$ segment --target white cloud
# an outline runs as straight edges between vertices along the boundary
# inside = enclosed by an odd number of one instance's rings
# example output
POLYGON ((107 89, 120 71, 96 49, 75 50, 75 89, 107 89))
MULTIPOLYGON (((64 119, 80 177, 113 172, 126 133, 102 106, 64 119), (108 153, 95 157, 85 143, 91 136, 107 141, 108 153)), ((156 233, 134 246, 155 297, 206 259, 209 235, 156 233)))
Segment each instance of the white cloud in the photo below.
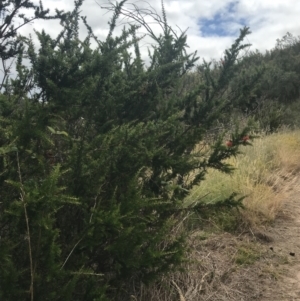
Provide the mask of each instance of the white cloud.
MULTIPOLYGON (((252 33, 247 39, 246 43, 251 42, 253 50, 258 49, 262 51, 273 48, 277 39, 282 37, 287 32, 291 32, 294 36, 299 36, 299 28, 298 21, 300 13, 300 0, 241 0, 237 1, 229 0, 165 0, 164 4, 169 24, 179 33, 178 26, 183 30, 188 29, 188 42, 191 51, 197 50, 199 55, 203 58, 208 59, 214 58, 218 59, 223 53, 226 48, 230 46, 238 34, 238 29, 245 25, 249 26, 252 33), (211 28, 216 33, 209 35, 204 33, 208 28, 201 28, 200 24, 209 24, 204 22, 210 22, 211 28), (213 24, 214 20, 221 22, 218 24, 213 24), (218 30, 222 32, 222 36, 218 36, 218 30)), ((100 39, 105 39, 109 27, 108 23, 112 14, 100 8, 100 6, 107 4, 107 0, 85 0, 81 10, 82 14, 86 16, 88 22, 100 39)), ((32 28, 39 30, 43 28, 50 34, 54 36, 60 31, 60 27, 57 21, 35 21, 33 25, 24 27, 22 30, 23 35, 32 32, 32 28)), ((54 12, 54 8, 70 10, 74 5, 72 0, 48 0, 44 2, 44 7, 50 7, 52 12, 54 12)), ((133 3, 142 8, 149 8, 149 4, 160 13, 161 9, 161 0, 141 1, 129 0, 125 6, 129 6, 133 3)), ((158 25, 152 25, 156 32, 160 30, 158 25)), ((140 44, 148 46, 150 41, 146 40, 140 44)), ((84 37, 86 31, 82 25, 81 33, 84 37)), ((142 53, 146 54, 146 46, 142 53)), ((116 29, 121 31, 121 25, 116 29)), ((145 20, 150 22, 150 17, 145 20)))

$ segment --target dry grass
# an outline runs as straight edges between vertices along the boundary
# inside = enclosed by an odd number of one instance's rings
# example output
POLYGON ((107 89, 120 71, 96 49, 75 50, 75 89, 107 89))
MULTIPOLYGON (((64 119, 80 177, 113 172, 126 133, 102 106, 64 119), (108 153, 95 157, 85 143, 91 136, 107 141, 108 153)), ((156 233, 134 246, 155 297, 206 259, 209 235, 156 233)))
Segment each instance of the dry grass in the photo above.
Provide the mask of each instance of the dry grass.
MULTIPOLYGON (((187 204, 199 199, 203 202, 216 202, 227 197, 234 191, 247 196, 244 200, 245 210, 240 211, 238 218, 246 225, 244 229, 246 233, 230 233, 212 230, 217 228, 224 229, 219 223, 231 218, 227 215, 220 212, 220 219, 207 220, 208 224, 205 228, 198 228, 189 234, 189 250, 186 256, 188 260, 183 266, 183 270, 164 277, 159 281, 147 287, 142 284, 137 285, 137 291, 132 296, 132 300, 141 301, 195 301, 202 300, 211 301, 260 300, 263 287, 268 287, 269 283, 278 277, 280 270, 272 264, 272 258, 275 253, 269 249, 268 245, 260 244, 259 240, 269 242, 268 238, 260 227, 263 224, 274 220, 296 182, 294 181, 295 175, 300 169, 300 131, 286 131, 268 136, 263 136, 253 142, 253 147, 246 147, 242 149, 243 153, 236 158, 229 161, 236 169, 233 175, 229 176, 213 170, 209 171, 207 178, 199 187, 195 187, 191 194, 186 200, 187 204), (258 278, 260 283, 257 285, 258 278)), ((184 223, 182 223, 179 231, 184 231, 184 223)))
POLYGON ((226 175, 215 170, 210 170, 204 182, 200 186, 195 187, 185 202, 189 203, 199 199, 203 202, 216 202, 230 196, 233 191, 237 192, 240 196, 246 196, 244 203, 246 210, 242 213, 244 218, 253 225, 258 225, 265 222, 274 220, 283 203, 287 196, 293 182, 292 183, 293 175, 300 170, 300 132, 296 131, 290 132, 287 131, 268 136, 262 136, 254 141, 252 146, 242 147, 242 154, 235 158, 230 159, 229 163, 236 168, 235 172, 230 176, 226 175))
POLYGON ((206 240, 199 239, 198 233, 194 233, 190 238, 189 242, 191 249, 187 256, 189 260, 184 266, 184 270, 164 277, 159 281, 147 287, 141 284, 140 289, 131 300, 142 301, 199 301, 203 300, 210 301, 230 301, 251 300, 259 297, 260 292, 260 288, 255 286, 256 276, 260 274, 262 282, 274 274, 274 269, 266 264, 262 266, 258 264, 259 260, 265 256, 268 252, 267 248, 262 249, 257 242, 246 236, 240 238, 228 233, 218 234, 213 234, 206 240), (269 269, 267 273, 263 271, 269 269), (251 290, 249 294, 249 287, 251 290))

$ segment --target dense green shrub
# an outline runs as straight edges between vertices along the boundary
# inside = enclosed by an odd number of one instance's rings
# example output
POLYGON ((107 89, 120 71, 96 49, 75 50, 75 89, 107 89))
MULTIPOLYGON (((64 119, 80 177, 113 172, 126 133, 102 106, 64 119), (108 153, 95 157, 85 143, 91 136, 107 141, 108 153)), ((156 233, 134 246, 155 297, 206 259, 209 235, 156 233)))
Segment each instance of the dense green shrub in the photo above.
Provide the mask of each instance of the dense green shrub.
POLYGON ((300 40, 288 33, 281 39, 278 39, 275 47, 263 54, 258 51, 250 52, 238 62, 239 73, 237 71, 237 77, 233 87, 237 91, 240 98, 238 102, 239 106, 244 114, 248 116, 253 116, 258 121, 260 128, 271 132, 278 129, 281 125, 294 125, 298 124, 298 113, 291 114, 292 108, 296 108, 299 100, 300 92, 299 84, 300 78, 300 40), (244 91, 248 92, 252 92, 245 94, 244 91), (246 87, 250 86, 250 90, 246 87))
MULTIPOLYGON (((114 31, 118 18, 123 12, 124 1, 115 6, 109 33, 105 41, 99 41, 83 17, 89 33, 85 40, 81 41, 78 35, 81 1, 76 1, 74 10, 61 18, 62 30, 54 40, 44 31, 36 32, 40 44, 37 51, 31 39, 23 37, 25 47, 19 49, 16 67, 19 76, 7 82, 0 100, 1 123, 0 134, 1 147, 0 184, 0 233, 1 237, 0 252, 0 298, 4 300, 105 300, 129 299, 132 282, 139 281, 148 282, 177 267, 182 262, 185 249, 185 235, 176 229, 186 210, 183 201, 192 187, 202 182, 209 166, 227 173, 232 169, 223 161, 236 154, 247 129, 232 133, 233 147, 225 147, 221 136, 205 150, 194 151, 195 147, 226 113, 228 117, 238 95, 231 93, 224 96, 237 72, 236 63, 239 52, 247 46, 241 43, 249 32, 248 28, 242 29, 239 37, 225 55, 225 64, 216 76, 209 64, 205 63, 198 67, 203 80, 192 89, 184 89, 182 78, 191 71, 197 60, 196 53, 186 54, 186 34, 176 35, 168 25, 163 7, 162 35, 157 36, 137 17, 138 25, 127 26, 120 36, 115 36, 114 31), (145 66, 140 54, 138 32, 140 26, 145 26, 154 43, 149 66, 145 66), (97 42, 98 48, 91 49, 91 38, 97 42), (25 56, 31 62, 29 67, 23 64, 25 56), (132 46, 135 54, 128 52, 132 46)), ((232 197, 221 202, 221 206, 238 206, 241 202, 232 197)), ((201 213, 203 205, 197 205, 196 199, 193 209, 201 213)))

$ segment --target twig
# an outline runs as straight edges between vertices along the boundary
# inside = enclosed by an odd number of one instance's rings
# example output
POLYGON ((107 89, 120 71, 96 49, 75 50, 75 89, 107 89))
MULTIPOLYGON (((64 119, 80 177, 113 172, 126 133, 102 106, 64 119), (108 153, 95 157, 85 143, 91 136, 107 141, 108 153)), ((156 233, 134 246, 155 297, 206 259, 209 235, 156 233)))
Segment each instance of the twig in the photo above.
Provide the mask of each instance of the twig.
POLYGON ((60 269, 61 271, 65 265, 75 249, 80 242, 82 241, 83 237, 79 240, 78 241, 74 246, 67 257, 60 269))
POLYGON ((180 301, 186 301, 186 300, 183 294, 181 289, 180 288, 176 283, 174 280, 171 281, 172 283, 175 287, 176 288, 180 298, 180 301))
POLYGON ((20 167, 18 152, 17 153, 17 158, 18 172, 21 188, 20 186, 21 191, 20 196, 20 200, 21 200, 23 204, 25 217, 27 230, 28 242, 29 254, 30 264, 31 280, 30 289, 31 301, 35 300, 34 299, 34 291, 33 287, 34 283, 34 279, 33 262, 32 257, 31 238, 30 234, 29 221, 26 207, 26 203, 24 197, 25 197, 25 193, 23 185, 20 167))
POLYGON ((81 275, 96 276, 101 276, 101 277, 105 275, 103 274, 96 273, 86 272, 71 272, 72 275, 81 275))
POLYGON ((207 276, 211 273, 210 272, 206 272, 203 276, 200 282, 200 285, 199 292, 203 291, 202 290, 203 285, 206 277, 207 276))
MULTIPOLYGON (((82 236, 77 242, 72 249, 64 262, 60 269, 61 271, 65 265, 79 243, 83 240, 84 236, 82 236)), ((92 210, 94 210, 96 208, 97 204, 97 199, 100 193, 101 192, 99 191, 95 198, 94 206, 93 206, 92 210)), ((93 214, 93 213, 92 211, 89 222, 91 225, 93 214)), ((102 186, 101 185, 100 189, 101 191, 102 186)))

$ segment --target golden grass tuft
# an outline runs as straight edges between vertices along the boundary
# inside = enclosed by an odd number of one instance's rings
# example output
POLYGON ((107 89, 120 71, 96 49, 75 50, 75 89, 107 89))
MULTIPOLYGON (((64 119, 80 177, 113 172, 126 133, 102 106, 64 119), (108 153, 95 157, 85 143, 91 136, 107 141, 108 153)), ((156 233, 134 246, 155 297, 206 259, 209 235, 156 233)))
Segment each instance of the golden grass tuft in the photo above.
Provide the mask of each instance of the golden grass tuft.
POLYGON ((241 196, 246 196, 244 203, 246 209, 242 213, 243 218, 253 225, 258 225, 262 223, 274 220, 283 203, 288 198, 288 192, 295 183, 293 181, 295 175, 300 169, 300 131, 286 131, 267 136, 263 135, 254 141, 253 146, 241 147, 242 153, 235 158, 231 158, 228 162, 236 169, 232 175, 227 175, 215 170, 209 170, 206 180, 192 190, 191 194, 186 199, 187 204, 194 202, 196 200, 201 200, 201 202, 213 203, 230 196, 233 191, 237 192, 241 196))

